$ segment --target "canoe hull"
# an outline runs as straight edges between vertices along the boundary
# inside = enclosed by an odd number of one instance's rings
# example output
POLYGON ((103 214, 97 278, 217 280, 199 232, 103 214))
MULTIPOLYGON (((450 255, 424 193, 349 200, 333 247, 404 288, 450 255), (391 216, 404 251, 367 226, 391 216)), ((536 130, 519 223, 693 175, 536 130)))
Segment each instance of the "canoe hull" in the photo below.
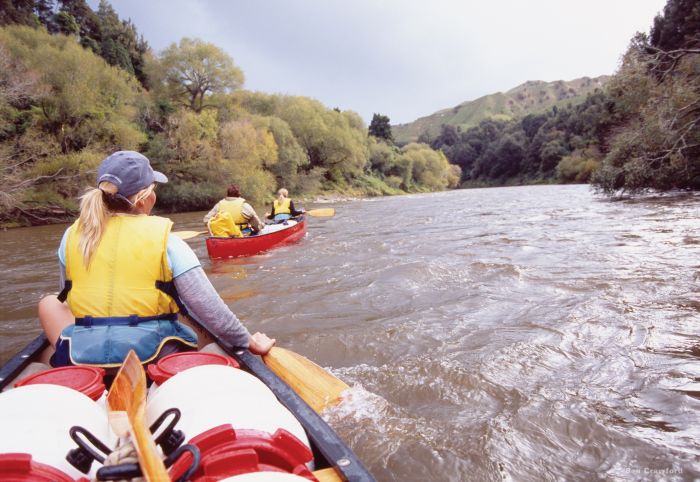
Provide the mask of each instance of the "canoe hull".
POLYGON ((207 250, 210 258, 215 259, 222 259, 238 257, 252 256, 269 250, 276 247, 296 242, 302 239, 306 232, 306 221, 305 217, 301 217, 297 223, 281 230, 266 234, 262 234, 240 238, 229 238, 207 237, 206 242, 207 250))

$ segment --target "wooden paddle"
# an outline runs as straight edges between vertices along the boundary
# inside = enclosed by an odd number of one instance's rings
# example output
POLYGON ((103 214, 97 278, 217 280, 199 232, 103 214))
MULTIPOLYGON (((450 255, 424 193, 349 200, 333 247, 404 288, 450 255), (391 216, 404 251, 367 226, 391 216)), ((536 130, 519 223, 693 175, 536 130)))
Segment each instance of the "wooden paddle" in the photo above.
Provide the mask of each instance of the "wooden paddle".
POLYGON ((309 216, 316 217, 330 217, 335 215, 335 209, 333 208, 321 208, 317 209, 314 209, 306 211, 305 210, 305 214, 308 214, 309 216))
POLYGON ((338 404, 341 400, 341 395, 349 386, 323 368, 314 363, 303 356, 280 347, 273 347, 268 353, 262 357, 265 364, 280 378, 286 383, 315 411, 320 414, 328 407, 338 404))
POLYGON ((170 233, 179 237, 184 240, 190 239, 202 234, 208 233, 208 231, 173 231, 175 232, 170 233))
POLYGON ((136 449, 139 462, 144 478, 149 482, 158 482, 170 480, 168 474, 147 426, 145 420, 146 390, 146 379, 144 370, 138 357, 135 352, 131 350, 116 376, 107 397, 108 416, 110 425, 115 433, 121 437, 130 433, 136 449))
MULTIPOLYGON (((262 359, 269 369, 292 388, 315 412, 320 413, 328 407, 335 405, 341 401, 341 393, 350 387, 326 370, 301 355, 289 350, 274 346, 262 359)), ((200 350, 209 343, 217 341, 208 330, 190 316, 181 315, 181 320, 194 329, 198 337, 198 342, 200 350)))

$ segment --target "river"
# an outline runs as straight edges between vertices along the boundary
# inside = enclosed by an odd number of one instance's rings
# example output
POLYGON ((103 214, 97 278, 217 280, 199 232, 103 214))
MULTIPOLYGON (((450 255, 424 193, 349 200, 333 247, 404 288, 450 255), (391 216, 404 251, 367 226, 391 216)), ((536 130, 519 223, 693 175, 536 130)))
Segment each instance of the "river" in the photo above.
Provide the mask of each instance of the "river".
MULTIPOLYGON (((209 262, 202 238, 189 240, 218 291, 249 328, 277 337, 279 345, 292 349, 327 367, 353 387, 346 402, 325 417, 380 481, 694 480, 700 477, 700 195, 679 194, 613 202, 593 194, 586 186, 534 186, 453 191, 335 203, 334 218, 310 218, 307 237, 299 243, 246 259, 209 262)), ((57 291, 56 249, 65 225, 10 230, 1 233, 0 361, 4 362, 39 332, 34 305, 45 292, 57 291)), ((201 212, 173 215, 177 229, 200 229, 201 212)))

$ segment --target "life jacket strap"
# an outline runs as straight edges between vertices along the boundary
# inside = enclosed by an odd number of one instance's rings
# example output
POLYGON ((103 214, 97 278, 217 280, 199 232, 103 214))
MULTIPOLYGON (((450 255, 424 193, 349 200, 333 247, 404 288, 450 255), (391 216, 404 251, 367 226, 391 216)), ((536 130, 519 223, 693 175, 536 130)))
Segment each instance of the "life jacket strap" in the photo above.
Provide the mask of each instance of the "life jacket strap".
POLYGON ((168 282, 164 281, 156 280, 155 284, 156 288, 172 298, 176 303, 181 313, 185 316, 189 316, 189 313, 185 305, 182 301, 178 294, 174 281, 170 281, 168 282))
POLYGON ((178 320, 177 313, 170 313, 161 315, 142 317, 136 315, 132 315, 123 317, 97 317, 87 316, 75 319, 75 325, 88 327, 93 326, 135 326, 143 322, 158 320, 166 320, 174 322, 178 320))
POLYGON ((64 282, 64 286, 60 293, 58 295, 58 300, 61 302, 65 302, 67 298, 68 292, 71 290, 72 286, 72 281, 66 279, 64 282))

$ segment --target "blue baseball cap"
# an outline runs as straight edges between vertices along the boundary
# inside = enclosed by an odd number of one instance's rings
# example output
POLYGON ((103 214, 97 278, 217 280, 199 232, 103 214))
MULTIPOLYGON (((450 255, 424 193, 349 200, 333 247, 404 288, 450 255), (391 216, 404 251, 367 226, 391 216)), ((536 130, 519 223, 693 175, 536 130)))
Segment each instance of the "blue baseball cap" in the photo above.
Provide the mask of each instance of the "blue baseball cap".
POLYGON ((98 170, 97 179, 97 185, 104 181, 110 182, 118 187, 118 194, 127 198, 139 192, 155 182, 162 183, 167 183, 168 179, 164 174, 153 170, 148 159, 143 155, 134 151, 118 151, 103 160, 98 170))

